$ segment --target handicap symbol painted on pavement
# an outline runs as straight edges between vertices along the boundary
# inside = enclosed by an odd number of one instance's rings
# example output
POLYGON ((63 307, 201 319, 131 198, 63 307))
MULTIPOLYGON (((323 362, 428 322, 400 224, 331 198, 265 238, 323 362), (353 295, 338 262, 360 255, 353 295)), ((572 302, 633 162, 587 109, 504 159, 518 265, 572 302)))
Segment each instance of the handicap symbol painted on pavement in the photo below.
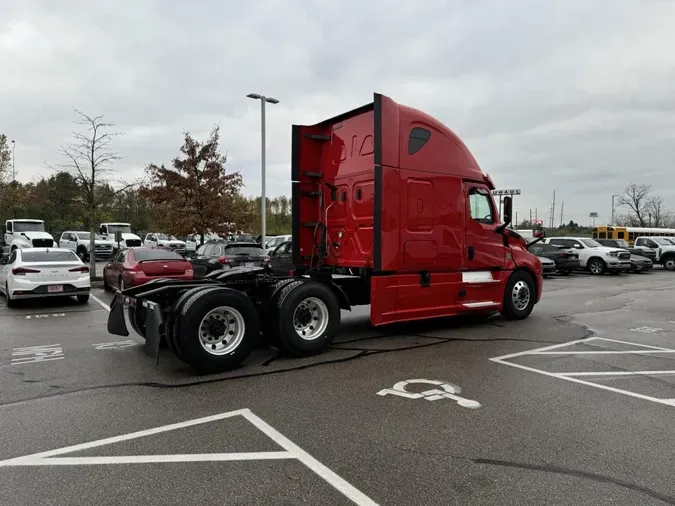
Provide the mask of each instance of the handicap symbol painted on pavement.
POLYGON ((376 393, 381 396, 394 395, 411 399, 425 399, 429 401, 434 401, 442 399, 447 399, 454 400, 459 406, 471 409, 481 408, 481 404, 474 400, 464 398, 457 395, 462 391, 458 386, 437 380, 415 379, 409 379, 397 383, 390 389, 384 389, 376 393), (411 384, 426 384, 441 387, 418 393, 410 392, 405 388, 411 384))

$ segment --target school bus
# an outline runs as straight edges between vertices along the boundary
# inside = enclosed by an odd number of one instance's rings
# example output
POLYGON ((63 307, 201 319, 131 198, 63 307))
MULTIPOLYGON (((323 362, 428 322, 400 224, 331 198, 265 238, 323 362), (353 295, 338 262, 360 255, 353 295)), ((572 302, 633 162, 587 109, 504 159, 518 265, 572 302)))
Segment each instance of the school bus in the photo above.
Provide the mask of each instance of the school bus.
POLYGON ((675 237, 675 229, 663 228, 635 227, 603 226, 600 226, 593 228, 592 235, 593 239, 625 239, 632 247, 634 244, 635 238, 642 236, 675 237))

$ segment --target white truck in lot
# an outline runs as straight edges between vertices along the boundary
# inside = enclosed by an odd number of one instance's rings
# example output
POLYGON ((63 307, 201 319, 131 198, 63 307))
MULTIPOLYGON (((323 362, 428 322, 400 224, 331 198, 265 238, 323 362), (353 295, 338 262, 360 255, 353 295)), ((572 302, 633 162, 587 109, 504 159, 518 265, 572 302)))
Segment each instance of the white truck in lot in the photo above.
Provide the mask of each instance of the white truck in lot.
POLYGON ((637 247, 650 249, 655 251, 656 255, 654 262, 661 265, 666 269, 671 271, 675 270, 675 245, 672 239, 674 238, 647 236, 640 236, 635 238, 634 246, 637 247))
POLYGON ((138 247, 142 246, 142 241, 140 237, 132 232, 130 223, 112 222, 108 223, 101 223, 99 229, 99 233, 102 239, 112 242, 113 244, 114 251, 127 247, 138 247))
MULTIPOLYGON (((80 231, 64 231, 58 242, 60 248, 68 249, 74 252, 82 261, 86 261, 90 256, 90 242, 91 236, 90 232, 80 231)), ((95 257, 100 258, 109 258, 113 256, 113 242, 102 239, 98 236, 95 236, 95 257)))
POLYGON ((43 220, 31 219, 12 219, 5 222, 3 233, 3 241, 2 254, 9 253, 15 249, 19 248, 21 249, 35 247, 54 247, 54 238, 45 231, 45 225, 43 220))
POLYGON ((542 243, 551 245, 567 249, 572 249, 579 254, 580 269, 588 270, 591 274, 600 275, 606 272, 617 273, 630 271, 631 267, 631 253, 627 250, 616 248, 603 246, 595 240, 588 238, 560 237, 550 237, 542 240, 542 243))
POLYGON ((161 247, 166 248, 181 254, 186 253, 186 242, 179 240, 174 236, 161 233, 147 233, 143 242, 146 247, 161 247))

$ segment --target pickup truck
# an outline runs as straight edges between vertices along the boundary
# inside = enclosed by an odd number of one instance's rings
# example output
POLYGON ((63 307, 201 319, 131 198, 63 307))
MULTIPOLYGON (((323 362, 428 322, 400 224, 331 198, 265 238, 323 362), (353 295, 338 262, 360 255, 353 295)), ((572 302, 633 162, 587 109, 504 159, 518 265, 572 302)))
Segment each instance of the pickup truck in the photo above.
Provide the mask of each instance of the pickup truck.
POLYGON ((169 249, 183 255, 187 252, 186 245, 184 241, 179 240, 174 236, 161 233, 147 233, 143 242, 144 246, 149 247, 161 247, 169 249))
POLYGON ((564 237, 549 237, 542 240, 543 244, 549 244, 563 248, 570 248, 578 253, 580 268, 587 270, 594 275, 601 275, 608 272, 615 274, 630 271, 631 267, 630 252, 622 249, 603 246, 594 239, 586 238, 564 237))
MULTIPOLYGON (((79 258, 83 261, 87 261, 90 256, 90 240, 91 236, 90 232, 80 231, 64 231, 59 239, 58 244, 60 248, 68 249, 76 253, 79 258)), ((95 257, 102 258, 109 258, 113 256, 113 242, 104 240, 99 236, 95 236, 95 257)))
POLYGON ((635 238, 634 246, 650 249, 655 252, 655 258, 654 263, 661 264, 666 270, 675 271, 675 245, 669 238, 661 237, 640 236, 635 238))

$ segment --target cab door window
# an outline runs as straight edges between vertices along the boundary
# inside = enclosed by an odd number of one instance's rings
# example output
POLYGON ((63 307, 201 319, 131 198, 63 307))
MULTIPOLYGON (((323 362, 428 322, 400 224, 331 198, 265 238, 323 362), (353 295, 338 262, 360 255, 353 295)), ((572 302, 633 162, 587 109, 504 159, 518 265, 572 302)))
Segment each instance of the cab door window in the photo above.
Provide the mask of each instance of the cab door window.
POLYGON ((491 198, 486 190, 479 188, 472 188, 469 192, 469 201, 470 215, 473 220, 483 224, 489 225, 494 223, 494 212, 491 198))

